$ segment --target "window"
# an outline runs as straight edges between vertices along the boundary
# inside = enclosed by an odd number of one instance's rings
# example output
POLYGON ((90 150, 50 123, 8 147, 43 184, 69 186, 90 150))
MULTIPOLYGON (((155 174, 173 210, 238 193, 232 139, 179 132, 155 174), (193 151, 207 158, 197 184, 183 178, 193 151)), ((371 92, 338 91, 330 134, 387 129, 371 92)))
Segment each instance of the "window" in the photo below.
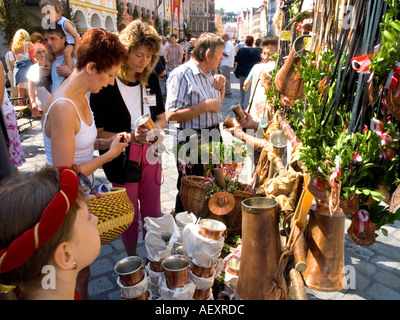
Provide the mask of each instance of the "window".
POLYGON ((204 30, 204 21, 203 20, 199 20, 198 27, 199 30, 197 31, 203 32, 204 30))
POLYGON ((197 31, 197 21, 196 20, 192 20, 191 23, 191 27, 192 31, 197 31))

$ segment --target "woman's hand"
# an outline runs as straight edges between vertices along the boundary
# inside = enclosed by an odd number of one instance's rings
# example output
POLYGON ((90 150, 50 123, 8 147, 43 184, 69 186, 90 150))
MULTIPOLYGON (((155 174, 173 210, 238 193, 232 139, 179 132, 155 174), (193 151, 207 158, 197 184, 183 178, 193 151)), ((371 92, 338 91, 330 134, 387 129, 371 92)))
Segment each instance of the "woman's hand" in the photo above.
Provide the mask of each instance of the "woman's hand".
POLYGON ((111 138, 108 140, 111 140, 110 147, 108 152, 115 158, 119 156, 129 144, 131 140, 131 136, 129 133, 123 132, 115 135, 111 138))
POLYGON ((165 132, 164 131, 161 127, 156 124, 157 128, 159 129, 150 130, 143 128, 139 127, 135 130, 134 134, 135 142, 146 145, 148 145, 152 144, 161 139, 161 141, 164 140, 165 136, 165 132))
POLYGON ((150 144, 148 140, 147 139, 147 135, 149 131, 150 130, 140 127, 138 127, 134 132, 134 138, 135 142, 141 144, 145 145, 149 145, 150 144))

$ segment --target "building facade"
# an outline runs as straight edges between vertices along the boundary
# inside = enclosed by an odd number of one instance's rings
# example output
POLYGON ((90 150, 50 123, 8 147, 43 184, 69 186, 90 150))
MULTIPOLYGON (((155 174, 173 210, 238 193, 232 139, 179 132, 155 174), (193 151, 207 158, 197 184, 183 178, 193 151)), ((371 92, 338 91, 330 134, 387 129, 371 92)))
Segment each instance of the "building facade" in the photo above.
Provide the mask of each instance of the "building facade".
POLYGON ((209 32, 216 33, 215 18, 215 0, 190 0, 189 5, 189 18, 190 28, 192 36, 197 38, 201 33, 205 32, 209 32))
MULTIPOLYGON (((100 27, 110 31, 117 31, 117 9, 115 0, 62 0, 65 2, 69 3, 75 16, 78 24, 76 25, 78 32, 83 33, 93 27, 100 27)), ((39 31, 41 30, 43 15, 39 6, 40 0, 26 0, 25 2, 29 12, 32 25, 35 30, 39 31)))
POLYGON ((266 30, 266 35, 270 36, 275 35, 275 33, 273 25, 273 20, 277 9, 279 4, 277 0, 267 0, 269 1, 264 1, 266 6, 266 15, 267 13, 266 20, 266 25, 267 23, 266 30))
POLYGON ((69 0, 70 4, 75 15, 77 20, 77 25, 76 25, 78 32, 83 33, 94 27, 103 28, 109 31, 117 31, 117 15, 116 0, 69 0))

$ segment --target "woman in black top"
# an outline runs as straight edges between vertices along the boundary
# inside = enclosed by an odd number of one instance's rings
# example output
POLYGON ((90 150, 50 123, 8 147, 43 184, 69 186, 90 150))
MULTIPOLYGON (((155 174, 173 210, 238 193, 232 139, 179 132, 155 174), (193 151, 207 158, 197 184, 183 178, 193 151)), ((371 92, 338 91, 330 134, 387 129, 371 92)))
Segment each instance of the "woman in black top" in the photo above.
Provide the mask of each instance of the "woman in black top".
POLYGON ((114 186, 126 188, 127 193, 135 208, 134 222, 121 236, 123 242, 128 255, 136 255, 136 250, 139 232, 138 228, 139 224, 138 216, 140 211, 143 226, 145 217, 161 217, 161 202, 160 198, 161 186, 161 165, 154 156, 154 152, 150 145, 149 139, 146 131, 136 126, 136 120, 144 114, 149 114, 159 129, 158 136, 162 133, 165 126, 164 113, 164 105, 157 75, 153 70, 158 61, 161 47, 161 39, 155 29, 139 20, 134 20, 121 33, 119 38, 128 50, 128 55, 119 72, 114 85, 106 87, 97 94, 92 94, 90 101, 98 131, 98 137, 106 138, 124 129, 124 131, 132 132, 132 142, 126 150, 126 156, 121 156, 103 166, 106 176, 114 186), (133 182, 128 177, 127 167, 128 159, 140 164, 142 171, 140 182, 133 182))
POLYGON ((259 52, 256 48, 253 48, 254 40, 253 36, 247 36, 245 40, 245 47, 239 49, 235 57, 235 65, 237 65, 237 69, 240 82, 240 89, 241 97, 240 104, 244 110, 245 108, 246 110, 249 99, 250 89, 246 92, 243 88, 244 83, 253 66, 258 63, 262 62, 261 56, 259 52))

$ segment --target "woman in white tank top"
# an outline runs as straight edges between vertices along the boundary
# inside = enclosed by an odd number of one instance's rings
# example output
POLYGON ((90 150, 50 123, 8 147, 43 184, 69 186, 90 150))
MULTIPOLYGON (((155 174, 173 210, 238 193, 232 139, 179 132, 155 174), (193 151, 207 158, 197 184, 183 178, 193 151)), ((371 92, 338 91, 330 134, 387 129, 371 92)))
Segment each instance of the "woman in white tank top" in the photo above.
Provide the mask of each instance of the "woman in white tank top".
MULTIPOLYGON (((88 102, 88 92, 96 93, 104 87, 114 83, 115 77, 126 54, 126 49, 120 42, 117 36, 103 29, 93 28, 84 35, 78 49, 78 59, 72 73, 51 96, 44 111, 43 134, 47 163, 56 167, 77 165, 77 170, 85 175, 89 175, 105 163, 120 155, 131 139, 130 135, 125 132, 119 133, 108 139, 96 139, 97 131, 91 109, 88 102), (100 156, 93 158, 95 149, 109 149, 109 150, 100 156), (119 142, 122 137, 124 142, 119 142)), ((90 270, 87 266, 79 272, 76 289, 81 299, 87 299, 87 287, 90 270)), ((77 257, 76 264, 80 264, 79 259, 85 260, 85 257, 77 257)), ((86 261, 81 261, 84 266, 86 261)), ((112 105, 109 110, 112 112, 112 105)))
POLYGON ((97 139, 97 131, 94 120, 88 101, 88 92, 97 92, 102 88, 114 83, 116 74, 125 55, 125 49, 116 36, 104 30, 93 28, 84 35, 82 44, 80 48, 81 53, 73 72, 52 95, 44 111, 43 132, 47 164, 55 166, 67 166, 78 165, 79 171, 88 176, 105 163, 120 155, 130 140, 130 135, 125 132, 117 134, 109 139, 97 139), (110 149, 101 156, 93 158, 95 149, 106 149, 110 149), (125 142, 119 142, 122 135, 125 142), (100 56, 98 52, 106 52, 100 56))

